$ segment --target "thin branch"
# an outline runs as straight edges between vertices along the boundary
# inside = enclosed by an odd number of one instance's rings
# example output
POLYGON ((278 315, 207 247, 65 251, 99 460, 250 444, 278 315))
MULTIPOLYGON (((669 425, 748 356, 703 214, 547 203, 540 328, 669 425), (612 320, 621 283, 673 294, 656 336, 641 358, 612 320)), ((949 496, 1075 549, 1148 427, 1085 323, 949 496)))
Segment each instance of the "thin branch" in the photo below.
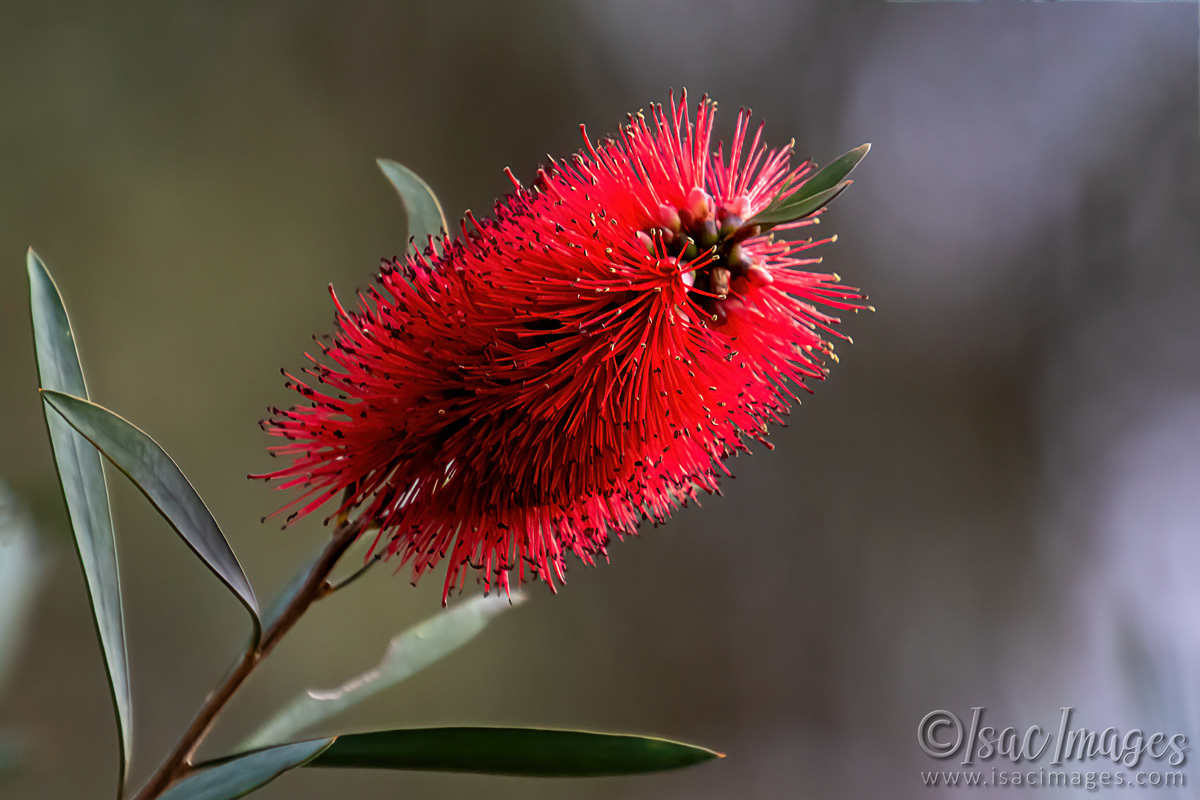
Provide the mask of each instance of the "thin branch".
POLYGON ((382 560, 382 555, 378 554, 373 556, 360 568, 344 578, 336 582, 326 582, 326 594, 331 594, 346 587, 360 578, 370 569, 382 560))
POLYGON ((283 611, 265 632, 257 644, 252 643, 246 652, 208 697, 175 747, 133 800, 153 800, 190 770, 195 752, 210 730, 216 718, 246 679, 311 605, 331 592, 327 578, 341 557, 357 537, 362 527, 362 521, 340 520, 329 544, 313 564, 304 582, 283 611))

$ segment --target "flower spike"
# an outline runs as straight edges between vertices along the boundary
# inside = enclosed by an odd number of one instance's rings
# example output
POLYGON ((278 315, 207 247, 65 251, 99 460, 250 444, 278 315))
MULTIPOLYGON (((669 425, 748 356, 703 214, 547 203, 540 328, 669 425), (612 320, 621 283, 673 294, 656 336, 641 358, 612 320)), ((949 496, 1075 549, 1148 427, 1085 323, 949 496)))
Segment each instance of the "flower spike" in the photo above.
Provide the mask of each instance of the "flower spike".
POLYGON ((629 118, 614 140, 594 141, 583 131, 584 150, 539 171, 529 189, 506 170, 514 188, 484 220, 467 214, 457 238, 444 238, 403 260, 383 261, 377 281, 351 308, 335 298, 335 334, 293 386, 306 401, 287 410, 272 409, 264 428, 283 442, 269 449, 291 463, 259 477, 300 492, 282 511, 301 517, 345 494, 330 515, 358 514, 379 528, 373 549, 410 566, 414 581, 443 559, 449 562, 443 591, 462 586, 469 570, 478 571, 488 589, 531 578, 561 584, 568 554, 589 565, 604 557, 611 537, 632 534, 644 519, 658 524, 699 492, 716 493, 724 459, 766 436, 768 422, 780 422, 806 379, 823 380, 837 311, 861 309, 860 294, 831 275, 805 271, 821 261, 810 252, 830 239, 782 241, 764 233, 799 230, 818 221, 813 215, 758 224, 762 214, 804 191, 811 162, 790 166, 791 146, 771 151, 743 109, 729 151, 711 142, 715 104, 704 99, 691 120, 685 97, 629 118))

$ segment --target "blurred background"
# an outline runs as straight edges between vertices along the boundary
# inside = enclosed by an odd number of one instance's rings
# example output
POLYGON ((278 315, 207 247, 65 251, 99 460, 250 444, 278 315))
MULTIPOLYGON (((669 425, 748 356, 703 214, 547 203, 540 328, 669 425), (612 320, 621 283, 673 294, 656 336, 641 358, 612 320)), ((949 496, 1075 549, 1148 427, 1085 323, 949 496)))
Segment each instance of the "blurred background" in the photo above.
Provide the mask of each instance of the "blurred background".
MULTIPOLYGON (((215 512, 262 597, 270 597, 325 534, 317 518, 286 532, 257 521, 283 499, 244 475, 270 467, 258 423, 267 405, 290 402, 278 368, 299 368, 311 334, 330 330, 329 281, 344 295, 369 283, 381 257, 402 253, 399 204, 373 159, 395 157, 430 181, 450 215, 486 211, 507 186, 505 165, 528 183, 546 157, 575 151, 580 121, 598 136, 679 86, 720 101, 718 132, 727 137, 740 104, 767 121, 766 138, 824 162, 866 140, 875 147, 821 226, 840 235, 824 264, 869 293, 878 313, 849 318, 839 366, 773 438, 777 450, 738 459, 724 493, 611 550, 611 565, 572 571, 557 597, 543 586, 464 649, 338 723, 337 727, 512 723, 655 733, 702 743, 731 754, 722 762, 653 777, 575 782, 395 773, 304 772, 279 779, 261 798, 374 797, 782 798, 929 797, 918 771, 939 768, 915 743, 916 724, 929 710, 985 707, 996 724, 1053 726, 1060 706, 1075 706, 1077 724, 1195 734, 1200 665, 1200 126, 1195 3, 1010 4, 676 0, 513 3, 179 2, 3 4, 0 15, 0 476, 32 510, 43 575, 24 646, 0 691, 0 730, 20 743, 22 766, 0 778, 1 797, 112 797, 117 744, 101 662, 40 415, 28 314, 24 251, 32 244, 51 267, 70 310, 93 398, 150 431, 179 462, 215 512)), ((134 783, 163 756, 245 637, 244 613, 125 480, 110 479, 124 584, 135 707, 134 783)), ((305 686, 331 687, 376 662, 390 636, 439 609, 440 577, 415 588, 383 569, 313 611, 240 694, 206 752, 230 745, 305 686)))

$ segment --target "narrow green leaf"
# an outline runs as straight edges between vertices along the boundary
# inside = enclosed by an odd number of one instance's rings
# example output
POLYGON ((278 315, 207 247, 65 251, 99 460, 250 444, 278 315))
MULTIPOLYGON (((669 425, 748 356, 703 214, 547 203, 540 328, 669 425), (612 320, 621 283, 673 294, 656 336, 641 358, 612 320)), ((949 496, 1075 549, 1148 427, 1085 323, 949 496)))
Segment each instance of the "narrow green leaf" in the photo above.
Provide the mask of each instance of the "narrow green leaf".
POLYGON ((254 592, 236 557, 209 510, 174 461, 152 438, 135 426, 107 409, 83 399, 59 392, 44 390, 43 397, 63 418, 101 452, 138 487, 187 544, 222 582, 236 595, 252 616, 256 639, 261 628, 254 592))
POLYGON ((405 211, 407 226, 405 241, 412 239, 412 246, 418 251, 424 248, 430 236, 438 236, 441 232, 449 230, 442 208, 430 186, 415 173, 396 161, 385 159, 377 159, 377 164, 399 195, 405 211))
POLYGON ((346 767, 461 772, 542 777, 586 777, 636 774, 681 768, 724 756, 702 747, 652 737, 530 728, 455 727, 451 728, 406 729, 342 735, 307 767, 346 767))
POLYGON ((0 693, 4 690, 9 674, 26 639, 33 605, 33 600, 45 574, 45 559, 38 545, 36 531, 27 512, 4 482, 0 480, 0 693))
MULTIPOLYGON (((119 786, 123 786, 131 750, 131 700, 117 555, 106 484, 99 454, 58 415, 44 408, 52 449, 91 603, 95 623, 105 661, 116 715, 120 745, 119 786)), ((40 386, 86 398, 87 393, 69 321, 59 291, 41 259, 30 249, 27 256, 31 309, 40 386)))
POLYGON ((811 196, 832 188, 843 181, 863 159, 869 152, 871 147, 870 143, 866 143, 843 154, 806 181, 800 189, 806 196, 811 196))
POLYGON ((199 769, 174 785, 161 795, 159 800, 233 800, 249 794, 290 770, 303 765, 329 747, 335 739, 325 738, 316 740, 277 746, 199 765, 199 769))
POLYGON ((21 768, 23 761, 23 748, 19 740, 13 735, 4 731, 0 730, 0 782, 9 774, 16 772, 21 768))
POLYGON ((812 214, 824 207, 853 182, 844 181, 831 188, 798 200, 793 196, 773 210, 769 208, 750 220, 753 224, 772 225, 796 221, 812 214))
POLYGON ((261 615, 263 629, 268 630, 272 628, 304 585, 313 567, 313 563, 325 549, 326 545, 322 543, 314 550, 312 554, 293 575, 275 597, 267 605, 265 610, 261 615))
POLYGON ((869 152, 871 145, 867 143, 851 150, 838 158, 803 183, 797 191, 785 199, 778 199, 750 221, 757 224, 775 224, 794 221, 817 211, 850 184, 844 180, 869 152), (820 197, 821 201, 813 204, 820 197))
POLYGON ((330 690, 309 690, 297 697, 237 748, 250 749, 282 741, 399 683, 462 646, 482 631, 494 617, 524 601, 524 595, 514 594, 510 600, 502 595, 478 596, 434 616, 392 639, 380 663, 374 668, 330 690))

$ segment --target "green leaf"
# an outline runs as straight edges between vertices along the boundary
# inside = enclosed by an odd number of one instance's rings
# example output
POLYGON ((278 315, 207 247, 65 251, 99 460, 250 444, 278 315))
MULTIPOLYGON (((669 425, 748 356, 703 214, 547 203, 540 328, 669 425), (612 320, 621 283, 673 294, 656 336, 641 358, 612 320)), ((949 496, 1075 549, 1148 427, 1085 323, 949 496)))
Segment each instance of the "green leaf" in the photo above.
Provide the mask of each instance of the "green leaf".
POLYGON ((816 212, 825 206, 853 182, 845 181, 829 189, 825 190, 814 195, 796 200, 795 195, 773 210, 769 208, 753 218, 751 223, 762 225, 773 225, 796 221, 816 212))
POLYGON ((434 663, 468 642, 483 630, 495 616, 525 601, 524 595, 514 594, 510 600, 502 595, 478 596, 436 615, 392 639, 380 663, 374 668, 330 690, 309 690, 296 698, 237 748, 248 749, 282 741, 395 685, 434 663))
POLYGON ((238 598, 251 614, 257 637, 261 627, 256 599, 252 588, 236 557, 212 515, 194 488, 171 458, 152 438, 135 426, 107 409, 83 399, 59 392, 44 390, 43 397, 63 418, 101 452, 138 487, 187 544, 238 598))
POLYGON ((871 146, 869 142, 849 151, 836 159, 805 182, 799 190, 808 197, 832 188, 843 181, 863 159, 869 153, 871 146))
POLYGON ((449 231, 441 206, 430 186, 415 173, 396 161, 385 159, 377 159, 377 164, 399 195, 405 211, 407 224, 405 240, 412 239, 412 246, 418 251, 424 248, 429 236, 437 236, 444 231, 449 231))
POLYGON ((313 567, 313 563, 325 549, 326 544, 322 542, 288 581, 272 601, 268 603, 265 610, 261 615, 263 630, 270 630, 280 618, 298 593, 304 586, 313 567))
POLYGON ((20 741, 13 735, 0 730, 0 783, 9 774, 17 771, 23 766, 23 748, 20 741))
POLYGON ((307 767, 347 767, 459 772, 542 777, 586 777, 637 774, 691 766, 723 755, 701 747, 653 737, 528 728, 453 727, 449 728, 407 729, 342 735, 307 767))
MULTIPOLYGON (((104 658, 116 715, 120 745, 119 786, 123 786, 131 749, 131 700, 117 555, 106 484, 99 454, 58 415, 44 409, 51 445, 91 603, 93 615, 104 658)), ((43 262, 31 249, 26 256, 38 373, 42 388, 88 397, 69 321, 60 294, 43 262)))
POLYGON ((285 772, 303 765, 333 744, 332 737, 316 740, 277 746, 199 765, 198 770, 172 786, 160 796, 158 800, 233 800, 244 796, 267 784, 285 772))
POLYGON ((785 199, 779 197, 750 221, 755 224, 777 224, 795 221, 816 212, 844 190, 852 182, 844 180, 869 152, 871 145, 867 143, 845 153, 807 180, 791 195, 785 199))
POLYGON ((0 693, 4 690, 9 674, 26 639, 35 595, 45 574, 45 559, 38 546, 36 531, 28 514, 4 482, 0 480, 0 693))

